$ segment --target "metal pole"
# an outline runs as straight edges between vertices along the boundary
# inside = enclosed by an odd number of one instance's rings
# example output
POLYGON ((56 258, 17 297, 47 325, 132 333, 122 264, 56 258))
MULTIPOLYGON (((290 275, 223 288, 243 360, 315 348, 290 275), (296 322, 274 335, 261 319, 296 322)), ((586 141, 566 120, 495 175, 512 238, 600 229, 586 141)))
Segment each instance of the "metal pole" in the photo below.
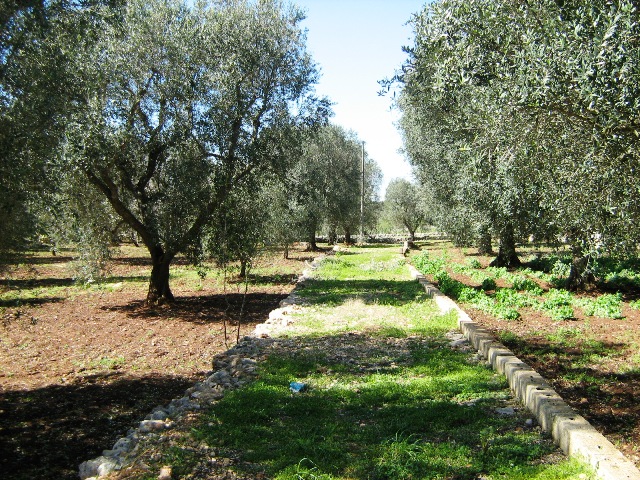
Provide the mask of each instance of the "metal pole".
POLYGON ((361 181, 361 194, 360 217, 360 233, 359 244, 365 244, 364 233, 364 210, 365 188, 365 143, 366 142, 362 141, 362 157, 361 174, 362 172, 361 181))

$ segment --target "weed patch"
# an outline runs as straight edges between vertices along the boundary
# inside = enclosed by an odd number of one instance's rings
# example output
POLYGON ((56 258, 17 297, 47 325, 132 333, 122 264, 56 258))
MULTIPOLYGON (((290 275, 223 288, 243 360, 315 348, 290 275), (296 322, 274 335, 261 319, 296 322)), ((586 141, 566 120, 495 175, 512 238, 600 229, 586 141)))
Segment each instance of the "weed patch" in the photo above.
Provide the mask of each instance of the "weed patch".
POLYGON ((622 311, 622 295, 618 293, 616 294, 605 294, 601 295, 596 298, 584 298, 575 300, 574 304, 580 307, 587 316, 596 316, 606 318, 618 319, 623 318, 622 311))

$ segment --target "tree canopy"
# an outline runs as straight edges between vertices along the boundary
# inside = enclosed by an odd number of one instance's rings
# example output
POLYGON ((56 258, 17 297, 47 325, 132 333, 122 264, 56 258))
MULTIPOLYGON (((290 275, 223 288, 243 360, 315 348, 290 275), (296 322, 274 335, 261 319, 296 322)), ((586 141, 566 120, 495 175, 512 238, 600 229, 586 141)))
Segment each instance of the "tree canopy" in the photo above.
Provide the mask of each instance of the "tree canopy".
POLYGON ((497 264, 516 265, 515 240, 531 235, 540 238, 565 237, 574 246, 576 280, 586 271, 579 264, 599 251, 623 251, 636 245, 638 218, 637 172, 640 135, 638 84, 640 57, 638 46, 639 13, 634 1, 578 1, 532 0, 514 3, 504 0, 444 0, 432 3, 414 18, 415 45, 407 49, 409 58, 398 77, 404 86, 399 103, 403 113, 401 125, 409 158, 438 206, 440 224, 462 237, 478 239, 488 229, 501 239, 497 264))
MULTIPOLYGON (((71 9, 54 21, 36 52, 9 52, 21 62, 19 70, 29 77, 37 60, 53 56, 62 70, 58 75, 65 81, 55 90, 43 85, 34 92, 57 99, 52 113, 57 115, 59 130, 48 155, 49 173, 63 174, 67 182, 92 185, 113 211, 137 233, 151 255, 153 264, 148 301, 173 300, 168 275, 170 263, 177 253, 196 247, 235 187, 242 188, 253 176, 267 170, 281 170, 300 145, 303 131, 325 123, 330 104, 312 95, 318 72, 305 47, 305 37, 299 26, 303 16, 296 8, 269 1, 253 2, 238 0, 211 3, 199 2, 192 6, 172 0, 131 1, 121 8, 97 4, 71 9), (86 29, 81 36, 76 34, 78 23, 86 29)), ((8 103, 29 102, 17 88, 8 103)))
POLYGON ((414 242, 416 232, 425 222, 427 218, 424 203, 419 191, 418 187, 409 181, 401 178, 397 178, 390 181, 386 189, 384 205, 384 214, 388 221, 393 225, 407 230, 410 242, 414 242))
MULTIPOLYGON (((316 233, 324 226, 331 243, 335 242, 339 231, 344 234, 346 243, 350 243, 354 234, 359 231, 363 176, 362 170, 363 148, 355 133, 332 124, 322 128, 317 134, 309 136, 304 144, 304 150, 297 163, 290 173, 290 190, 298 205, 297 211, 300 226, 312 248, 315 248, 316 233)), ((364 155, 364 222, 368 225, 375 223, 372 218, 376 214, 375 210, 382 174, 376 162, 368 157, 365 150, 364 155)))

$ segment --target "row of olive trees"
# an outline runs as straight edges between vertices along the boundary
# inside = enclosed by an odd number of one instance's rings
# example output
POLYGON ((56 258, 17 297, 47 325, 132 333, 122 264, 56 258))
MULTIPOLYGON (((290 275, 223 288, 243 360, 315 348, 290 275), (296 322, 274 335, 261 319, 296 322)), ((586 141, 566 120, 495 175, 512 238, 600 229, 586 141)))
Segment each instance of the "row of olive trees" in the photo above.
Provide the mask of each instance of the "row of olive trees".
MULTIPOLYGON (((265 242, 286 245, 304 237, 315 248, 315 233, 323 226, 333 235, 340 229, 349 240, 360 222, 360 144, 354 134, 328 124, 330 103, 313 95, 319 72, 306 50, 301 11, 277 1, 182 2, 178 0, 82 0, 73 3, 57 0, 49 2, 18 2, 0 9, 0 94, 1 220, 7 227, 0 250, 13 247, 30 232, 46 233, 55 239, 76 241, 88 262, 103 260, 112 237, 122 228, 132 231, 147 249, 153 262, 147 302, 173 301, 168 270, 177 254, 186 254, 195 263, 214 258, 221 264, 239 260, 244 275, 248 264, 265 242)), ((380 169, 367 158, 366 211, 370 218, 380 180, 380 169)))
POLYGON ((528 0, 521 2, 502 0, 440 0, 429 5, 414 18, 415 45, 407 49, 409 58, 398 77, 404 87, 399 101, 406 152, 432 202, 431 211, 438 225, 462 243, 474 243, 489 252, 491 234, 500 238, 500 249, 494 264, 512 266, 519 264, 515 249, 518 239, 534 236, 540 240, 562 238, 570 242, 575 257, 568 286, 579 287, 588 277, 588 264, 599 252, 635 252, 640 216, 638 184, 640 135, 640 13, 634 0, 606 0, 590 1, 528 0))
POLYGON ((377 164, 364 153, 364 177, 362 170, 363 152, 361 143, 353 132, 348 132, 339 127, 333 125, 323 129, 305 145, 301 160, 292 171, 289 183, 289 206, 298 212, 299 224, 297 230, 302 238, 306 239, 312 249, 316 249, 316 232, 324 231, 327 235, 330 244, 336 244, 338 233, 343 233, 346 243, 351 243, 360 229, 361 213, 362 182, 364 178, 364 215, 363 221, 367 230, 371 230, 375 224, 377 213, 377 194, 382 178, 382 173, 377 164))
POLYGON ((386 230, 406 232, 408 241, 411 242, 415 241, 416 232, 421 228, 431 224, 428 199, 424 195, 420 188, 409 180, 402 178, 395 178, 390 181, 385 192, 385 198, 379 219, 380 227, 386 230))

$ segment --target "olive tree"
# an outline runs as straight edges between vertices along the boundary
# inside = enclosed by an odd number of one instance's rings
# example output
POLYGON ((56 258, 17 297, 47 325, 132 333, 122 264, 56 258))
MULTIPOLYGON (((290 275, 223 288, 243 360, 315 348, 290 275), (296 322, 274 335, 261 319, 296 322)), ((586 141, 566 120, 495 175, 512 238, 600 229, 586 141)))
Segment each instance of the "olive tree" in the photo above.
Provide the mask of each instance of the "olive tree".
POLYGON ((393 225, 407 230, 410 242, 414 242, 416 230, 425 224, 427 217, 421 196, 418 187, 409 181, 401 178, 397 178, 390 181, 385 193, 384 208, 384 214, 393 225))
MULTIPOLYGON (((3 233, 0 237, 0 251, 13 250, 23 247, 40 231, 39 211, 43 204, 42 199, 46 182, 46 167, 48 158, 59 144, 62 128, 59 112, 65 108, 66 100, 60 93, 69 86, 60 52, 55 49, 43 53, 61 18, 68 14, 69 8, 63 3, 55 0, 47 2, 27 0, 3 2, 0 9, 0 222, 3 226, 3 233)), ((70 25, 70 29, 80 35, 81 25, 70 25)))
POLYGON ((147 302, 173 301, 169 280, 169 267, 177 254, 198 247, 207 228, 220 218, 220 210, 227 207, 232 190, 243 187, 259 172, 280 167, 289 157, 287 151, 299 145, 300 133, 325 119, 329 103, 314 98, 312 88, 319 74, 305 48, 305 37, 298 24, 304 18, 298 10, 275 1, 252 2, 241 0, 188 5, 168 0, 133 0, 124 7, 121 20, 109 21, 111 12, 107 7, 81 12, 95 23, 95 39, 67 35, 64 27, 57 32, 59 45, 49 48, 64 48, 70 71, 76 72, 77 87, 66 122, 61 162, 103 195, 117 215, 136 232, 151 256, 152 268, 147 302))
MULTIPOLYGON (((331 243, 335 242, 339 229, 344 233, 346 242, 351 242, 353 234, 359 229, 362 188, 362 145, 354 132, 347 131, 336 125, 328 125, 321 129, 314 135, 309 136, 304 145, 304 151, 295 167, 290 172, 292 196, 297 199, 300 222, 304 226, 305 236, 312 249, 316 249, 316 234, 324 224, 327 229, 331 243)), ((377 163, 365 155, 364 196, 364 218, 370 225, 372 213, 375 208, 382 175, 377 163)))
POLYGON ((443 188, 437 180, 428 185, 452 206, 462 206, 468 217, 485 230, 488 224, 501 240, 498 263, 516 265, 515 242, 526 235, 545 237, 562 235, 570 240, 576 257, 569 287, 578 285, 593 250, 620 251, 635 245, 638 205, 633 194, 638 163, 638 84, 634 80, 639 69, 638 44, 639 14, 634 2, 529 0, 521 3, 502 0, 443 0, 430 5, 413 19, 417 38, 400 78, 404 86, 400 104, 404 112, 403 127, 411 159, 426 179, 433 170, 448 175, 450 187, 443 188))

